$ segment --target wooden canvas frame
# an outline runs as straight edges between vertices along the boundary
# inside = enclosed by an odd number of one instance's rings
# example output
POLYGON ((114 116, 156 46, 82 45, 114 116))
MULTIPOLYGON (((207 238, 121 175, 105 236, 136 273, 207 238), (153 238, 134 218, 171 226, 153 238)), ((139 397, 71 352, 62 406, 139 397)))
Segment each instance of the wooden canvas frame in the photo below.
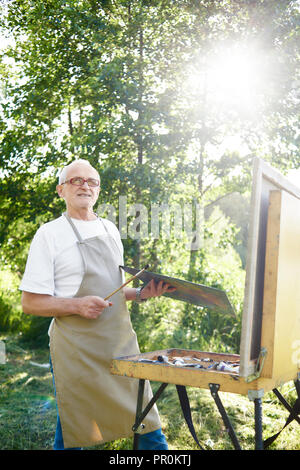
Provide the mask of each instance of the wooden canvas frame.
POLYGON ((261 343, 267 352, 261 377, 272 378, 282 382, 287 375, 294 380, 300 370, 300 244, 300 200, 284 191, 271 191, 269 208, 266 245, 266 264, 264 286, 263 313, 261 343))
POLYGON ((261 159, 255 158, 253 162, 252 188, 248 239, 244 301, 240 347, 240 377, 246 377, 253 374, 260 351, 261 345, 262 314, 263 310, 264 278, 265 269, 266 237, 268 213, 270 191, 279 190, 285 191, 300 200, 300 189, 294 185, 286 178, 261 159))

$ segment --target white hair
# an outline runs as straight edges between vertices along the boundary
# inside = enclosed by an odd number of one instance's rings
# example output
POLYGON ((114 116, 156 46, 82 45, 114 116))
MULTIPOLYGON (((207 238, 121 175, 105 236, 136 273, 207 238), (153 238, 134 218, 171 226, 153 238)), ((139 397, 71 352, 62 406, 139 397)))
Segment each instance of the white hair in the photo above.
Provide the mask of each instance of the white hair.
MULTIPOLYGON (((59 184, 61 184, 65 182, 66 180, 68 169, 72 166, 77 163, 82 163, 87 165, 92 168, 96 171, 94 167, 90 164, 90 162, 84 159, 78 159, 76 160, 75 160, 69 164, 62 168, 58 177, 59 179, 59 184)), ((98 173, 99 177, 99 181, 100 180, 100 176, 98 173)))

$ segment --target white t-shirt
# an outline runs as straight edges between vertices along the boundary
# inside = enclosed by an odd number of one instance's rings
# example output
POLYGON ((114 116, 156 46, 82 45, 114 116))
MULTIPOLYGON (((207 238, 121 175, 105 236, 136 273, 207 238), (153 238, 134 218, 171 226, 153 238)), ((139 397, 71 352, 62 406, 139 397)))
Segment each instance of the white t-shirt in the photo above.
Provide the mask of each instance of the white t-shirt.
MULTIPOLYGON (((29 252, 25 270, 19 289, 23 291, 40 294, 46 294, 58 297, 73 297, 76 293, 80 285, 84 272, 83 261, 76 241, 78 241, 73 229, 64 215, 41 226, 37 231, 32 241, 29 252)), ((82 238, 85 239, 106 234, 105 226, 109 233, 115 240, 123 257, 123 245, 117 227, 110 221, 106 219, 98 219, 90 221, 85 221, 71 218, 82 238)))

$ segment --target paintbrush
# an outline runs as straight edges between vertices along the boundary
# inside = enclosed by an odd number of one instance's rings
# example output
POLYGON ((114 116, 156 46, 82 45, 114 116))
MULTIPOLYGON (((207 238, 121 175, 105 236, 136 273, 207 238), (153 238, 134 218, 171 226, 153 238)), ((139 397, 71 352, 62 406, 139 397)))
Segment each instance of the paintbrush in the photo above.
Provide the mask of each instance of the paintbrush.
POLYGON ((106 300, 107 300, 113 295, 124 287, 129 283, 133 281, 134 279, 139 277, 149 266, 148 263, 143 269, 138 272, 133 276, 130 278, 123 284, 118 288, 115 290, 110 294, 103 299, 106 300))

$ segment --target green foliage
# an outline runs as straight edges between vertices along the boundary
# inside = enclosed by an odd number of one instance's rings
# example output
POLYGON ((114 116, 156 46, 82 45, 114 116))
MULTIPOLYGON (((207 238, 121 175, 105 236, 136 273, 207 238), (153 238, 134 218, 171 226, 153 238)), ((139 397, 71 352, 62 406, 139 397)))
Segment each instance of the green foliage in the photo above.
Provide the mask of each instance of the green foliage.
MULTIPOLYGON (((192 281, 226 291, 236 313, 236 317, 221 314, 209 309, 191 305, 164 297, 150 300, 140 306, 139 311, 132 314, 133 324, 138 336, 140 346, 143 351, 150 351, 169 348, 177 348, 237 353, 239 352, 241 317, 242 311, 245 273, 241 266, 241 260, 232 245, 233 241, 231 236, 226 231, 229 225, 227 220, 220 210, 215 209, 206 223, 207 231, 214 229, 214 236, 208 236, 201 251, 197 253, 197 258, 194 268, 194 276, 192 281)), ((147 259, 155 266, 150 270, 160 271, 164 274, 188 280, 189 270, 190 252, 186 250, 184 242, 174 238, 166 241, 157 240, 154 256, 147 259)))
POLYGON ((28 318, 27 322, 22 324, 22 331, 21 342, 25 347, 38 348, 43 348, 47 349, 49 345, 49 337, 48 332, 50 324, 52 319, 47 318, 43 317, 33 316, 28 318))
POLYGON ((21 327, 24 320, 21 309, 20 304, 20 292, 17 291, 17 285, 18 281, 17 277, 12 274, 9 270, 4 271, 0 271, 0 283, 1 287, 0 296, 0 331, 4 332, 13 331, 15 332, 20 330, 21 327))
POLYGON ((9 331, 9 330, 14 328, 14 327, 11 322, 11 317, 13 313, 13 311, 12 307, 2 294, 0 297, 0 317, 1 321, 0 326, 1 331, 9 331))

